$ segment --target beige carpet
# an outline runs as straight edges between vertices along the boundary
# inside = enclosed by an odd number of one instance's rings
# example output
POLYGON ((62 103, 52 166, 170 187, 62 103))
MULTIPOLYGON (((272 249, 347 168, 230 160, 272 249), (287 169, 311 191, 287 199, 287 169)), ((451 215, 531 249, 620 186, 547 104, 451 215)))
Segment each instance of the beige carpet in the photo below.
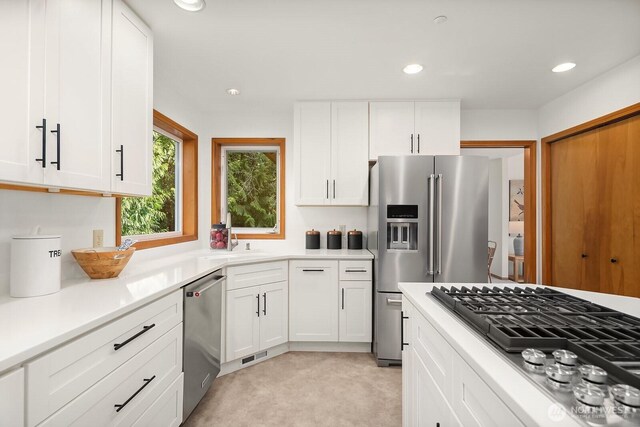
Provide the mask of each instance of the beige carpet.
POLYGON ((217 379, 212 388, 203 399, 184 425, 185 427, 224 426, 401 426, 401 368, 378 368, 371 354, 350 353, 290 352, 217 379))

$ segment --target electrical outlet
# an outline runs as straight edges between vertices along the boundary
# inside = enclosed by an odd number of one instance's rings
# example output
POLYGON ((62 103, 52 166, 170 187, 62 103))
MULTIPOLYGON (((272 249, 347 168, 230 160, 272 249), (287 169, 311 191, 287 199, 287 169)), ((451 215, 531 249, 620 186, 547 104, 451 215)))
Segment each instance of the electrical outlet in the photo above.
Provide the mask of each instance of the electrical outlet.
POLYGON ((102 229, 97 229, 99 230, 93 230, 93 246, 94 248, 98 248, 103 247, 104 243, 103 237, 104 239, 104 234, 102 229))

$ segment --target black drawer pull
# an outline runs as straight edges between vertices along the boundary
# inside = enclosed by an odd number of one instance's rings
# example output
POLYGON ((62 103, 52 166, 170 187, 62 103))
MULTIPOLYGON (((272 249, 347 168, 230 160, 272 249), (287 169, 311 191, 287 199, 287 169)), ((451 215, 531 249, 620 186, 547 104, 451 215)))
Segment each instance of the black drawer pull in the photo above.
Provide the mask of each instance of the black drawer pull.
POLYGON ((324 272, 324 269, 304 269, 301 271, 306 272, 324 272))
POLYGON ((45 118, 43 118, 42 121, 42 125, 37 125, 36 128, 42 130, 42 157, 40 158, 36 158, 35 160, 42 163, 42 167, 46 169, 46 150, 47 152, 46 145, 47 147, 46 141, 47 133, 46 135, 47 129, 47 122, 45 118))
POLYGON ((133 399, 149 384, 156 378, 156 374, 154 376, 148 379, 143 379, 144 383, 139 389, 122 404, 115 404, 114 407, 116 408, 116 412, 119 412, 133 399))
POLYGON ((368 271, 366 270, 358 270, 346 269, 345 272, 348 273, 365 273, 368 271))
POLYGON ((116 351, 118 350, 132 341, 148 331, 154 327, 155 327, 155 323, 148 326, 143 326, 143 329, 139 332, 134 335, 123 342, 122 343, 114 344, 114 350, 116 351))

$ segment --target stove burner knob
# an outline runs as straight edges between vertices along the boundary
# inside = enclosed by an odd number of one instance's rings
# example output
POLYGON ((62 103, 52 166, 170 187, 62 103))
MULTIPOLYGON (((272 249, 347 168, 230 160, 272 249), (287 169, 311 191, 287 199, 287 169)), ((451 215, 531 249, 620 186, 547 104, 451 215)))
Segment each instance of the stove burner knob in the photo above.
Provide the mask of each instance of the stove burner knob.
POLYGON ((608 375, 606 371, 598 366, 592 365, 581 365, 579 369, 582 379, 590 383, 598 385, 602 385, 606 384, 608 375))
POLYGON ((604 405, 605 394, 598 386, 586 383, 582 383, 575 386, 573 390, 573 394, 577 401, 583 404, 593 407, 598 407, 604 405))
POLYGON ((574 368, 577 363, 577 358, 578 358, 576 354, 570 351, 566 350, 556 350, 552 353, 556 363, 574 368))
POLYGON ((522 356, 525 361, 531 364, 538 365, 544 365, 546 357, 545 353, 539 350, 531 348, 528 348, 521 352, 522 356))
POLYGON ((634 409, 640 409, 640 390, 634 387, 628 385, 618 384, 611 387, 611 393, 617 402, 634 409))
POLYGON ((553 365, 547 365, 545 369, 546 374, 549 379, 557 383, 564 384, 570 384, 571 381, 576 371, 570 368, 557 364, 553 365))

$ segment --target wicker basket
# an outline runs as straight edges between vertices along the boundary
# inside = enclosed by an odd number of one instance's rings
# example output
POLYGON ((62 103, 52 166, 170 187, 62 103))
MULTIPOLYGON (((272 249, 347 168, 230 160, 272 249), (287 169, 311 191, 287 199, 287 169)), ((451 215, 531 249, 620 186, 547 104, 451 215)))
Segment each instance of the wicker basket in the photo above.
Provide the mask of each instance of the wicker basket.
POLYGON ((114 247, 110 248, 96 248, 72 250, 72 254, 80 266, 91 279, 105 279, 117 277, 127 264, 135 251, 135 248, 130 248, 124 251, 119 251, 114 247))

